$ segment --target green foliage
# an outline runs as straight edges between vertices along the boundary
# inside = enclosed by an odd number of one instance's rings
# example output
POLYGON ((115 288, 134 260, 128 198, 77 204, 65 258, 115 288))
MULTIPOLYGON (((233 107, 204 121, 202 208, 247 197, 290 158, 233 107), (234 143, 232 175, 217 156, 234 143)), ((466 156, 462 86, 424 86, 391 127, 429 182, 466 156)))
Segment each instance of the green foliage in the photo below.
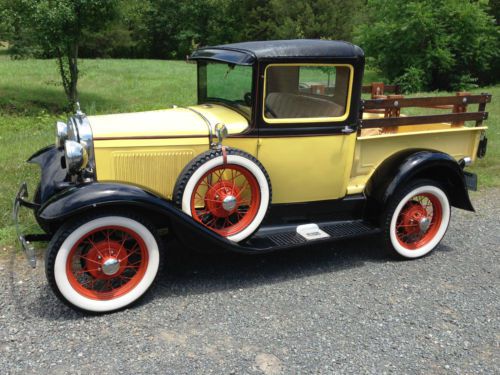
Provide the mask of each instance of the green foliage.
POLYGON ((180 2, 173 0, 150 0, 145 2, 145 9, 142 14, 142 23, 148 27, 142 33, 144 38, 142 51, 146 51, 147 56, 155 58, 172 58, 183 59, 199 45, 210 45, 227 43, 239 40, 247 24, 244 12, 246 5, 237 0, 193 0, 186 2, 180 2))
POLYGON ((274 38, 280 39, 299 38, 324 38, 329 39, 350 40, 352 29, 354 25, 352 21, 354 16, 360 9, 362 2, 358 0, 351 0, 347 6, 344 0, 299 0, 291 2, 287 0, 271 0, 269 5, 274 17, 275 22, 274 26, 271 30, 274 38))
POLYGON ((460 86, 467 75, 481 84, 496 82, 500 77, 500 37, 499 30, 484 4, 459 0, 410 0, 403 2, 383 0, 368 0, 369 21, 359 27, 357 41, 365 50, 368 56, 373 57, 376 65, 391 81, 406 74, 405 80, 409 79, 409 69, 413 67, 421 70, 424 74, 422 78, 424 87, 428 89, 448 89, 460 86))
POLYGON ((461 76, 460 76, 458 81, 453 85, 452 84, 452 89, 456 91, 466 91, 477 88, 479 87, 477 78, 473 77, 469 74, 465 74, 461 76))
POLYGON ((418 92, 423 90, 425 85, 425 72, 418 68, 412 66, 407 68, 403 74, 395 79, 393 83, 400 85, 403 92, 406 93, 413 93, 418 92))
POLYGON ((497 26, 498 25, 500 24, 500 0, 490 0, 488 3, 490 11, 489 13, 495 18, 496 22, 497 26))
POLYGON ((140 21, 139 15, 134 8, 125 6, 127 2, 121 2, 120 6, 116 9, 116 14, 106 27, 99 29, 89 28, 85 28, 82 33, 79 51, 79 56, 86 58, 134 57, 138 54, 137 50, 139 45, 139 36, 135 37, 134 32, 134 28, 130 26, 136 24, 140 21))
POLYGON ((257 40, 295 38, 329 38, 350 40, 357 15, 362 8, 363 0, 354 0, 346 7, 343 0, 301 0, 290 2, 283 0, 193 0, 180 2, 173 0, 147 0, 140 2, 133 0, 120 0, 119 17, 105 29, 100 32, 91 31, 85 34, 82 43, 82 55, 88 57, 139 57, 183 59, 199 45, 213 45, 248 40, 257 40))
POLYGON ((10 25, 9 20, 9 16, 7 12, 5 4, 5 0, 0 0, 0 42, 8 39, 10 32, 9 34, 10 25))

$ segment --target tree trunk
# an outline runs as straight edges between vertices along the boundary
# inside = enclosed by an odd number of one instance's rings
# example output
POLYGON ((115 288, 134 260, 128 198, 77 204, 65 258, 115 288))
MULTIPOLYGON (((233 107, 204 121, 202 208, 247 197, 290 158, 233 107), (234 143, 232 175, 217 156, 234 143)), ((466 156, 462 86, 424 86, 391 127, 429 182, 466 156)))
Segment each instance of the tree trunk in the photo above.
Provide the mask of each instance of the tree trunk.
POLYGON ((70 100, 73 105, 78 101, 78 72, 79 74, 78 67, 78 44, 75 44, 71 50, 72 51, 72 55, 70 59, 69 69, 70 71, 71 81, 70 100))
POLYGON ((78 93, 77 86, 79 73, 78 66, 78 44, 69 46, 66 50, 64 55, 61 50, 57 50, 57 60, 63 86, 66 95, 71 108, 74 109, 75 105, 78 100, 78 93))
POLYGON ((78 100, 78 94, 77 85, 79 76, 78 63, 78 44, 75 44, 70 50, 71 55, 67 57, 69 62, 70 84, 70 88, 68 98, 70 103, 73 107, 78 100))

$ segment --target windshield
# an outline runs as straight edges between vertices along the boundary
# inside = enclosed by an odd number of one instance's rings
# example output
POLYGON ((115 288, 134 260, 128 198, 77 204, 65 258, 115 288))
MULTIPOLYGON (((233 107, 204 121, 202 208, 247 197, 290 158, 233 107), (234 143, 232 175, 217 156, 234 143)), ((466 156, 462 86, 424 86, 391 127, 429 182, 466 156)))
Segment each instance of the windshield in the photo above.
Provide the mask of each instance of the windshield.
POLYGON ((198 92, 200 104, 204 102, 211 101, 219 102, 233 107, 241 111, 245 114, 250 115, 251 110, 252 88, 252 67, 218 62, 212 62, 198 61, 198 92))

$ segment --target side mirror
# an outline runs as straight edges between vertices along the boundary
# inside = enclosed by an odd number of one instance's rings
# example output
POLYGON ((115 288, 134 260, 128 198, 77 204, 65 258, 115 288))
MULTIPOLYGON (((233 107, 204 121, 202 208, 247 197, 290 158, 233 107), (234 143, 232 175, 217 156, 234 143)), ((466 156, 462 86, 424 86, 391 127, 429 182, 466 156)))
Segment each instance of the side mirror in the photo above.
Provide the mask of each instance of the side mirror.
POLYGON ((224 124, 220 123, 217 123, 214 128, 217 139, 218 146, 219 145, 221 145, 223 140, 224 139, 228 136, 228 132, 227 128, 224 124))

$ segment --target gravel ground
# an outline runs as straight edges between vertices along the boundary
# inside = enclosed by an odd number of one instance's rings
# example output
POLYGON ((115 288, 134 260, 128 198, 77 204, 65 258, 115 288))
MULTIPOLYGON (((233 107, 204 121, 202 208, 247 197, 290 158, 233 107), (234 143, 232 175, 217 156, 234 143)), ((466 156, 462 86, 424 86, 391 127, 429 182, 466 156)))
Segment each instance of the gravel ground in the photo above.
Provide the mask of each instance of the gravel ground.
POLYGON ((332 246, 251 257, 231 254, 186 255, 177 249, 159 283, 143 302, 131 309, 104 316, 87 316, 67 308, 52 295, 46 283, 42 266, 31 272, 21 257, 4 249, 0 262, 0 373, 91 373, 233 374, 380 373, 500 373, 499 285, 500 189, 473 195, 477 215, 454 209, 450 229, 442 244, 431 256, 415 261, 395 261, 383 255, 380 239, 374 238, 338 243, 332 246))

